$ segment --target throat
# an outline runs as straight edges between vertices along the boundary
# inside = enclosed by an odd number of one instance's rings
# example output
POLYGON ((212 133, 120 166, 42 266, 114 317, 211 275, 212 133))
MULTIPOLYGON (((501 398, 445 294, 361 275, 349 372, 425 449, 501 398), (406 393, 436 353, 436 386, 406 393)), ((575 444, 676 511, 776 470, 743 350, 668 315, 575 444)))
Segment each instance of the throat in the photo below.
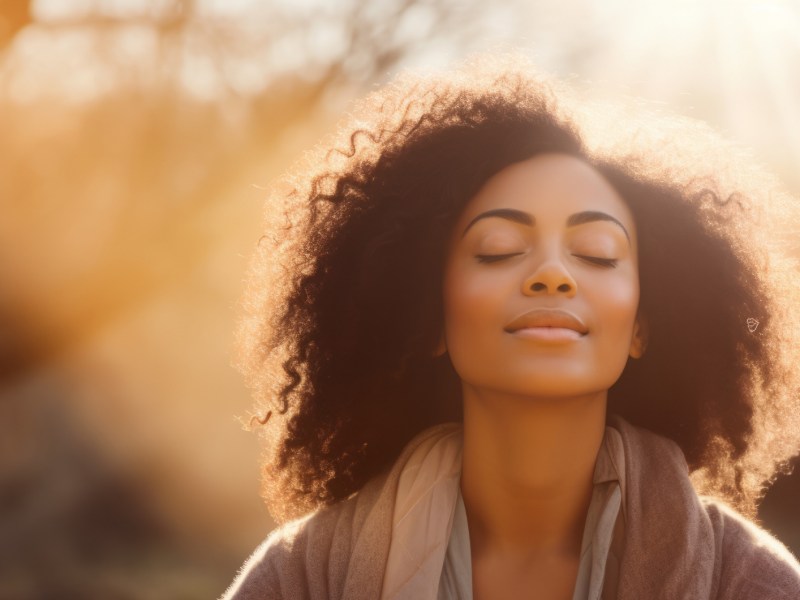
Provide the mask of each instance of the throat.
POLYGON ((480 398, 464 396, 464 448, 461 486, 469 527, 473 559, 485 555, 510 554, 530 560, 546 557, 570 560, 579 556, 583 530, 592 492, 594 467, 605 430, 605 397, 568 402, 555 402, 500 406, 496 403, 489 405, 480 398))

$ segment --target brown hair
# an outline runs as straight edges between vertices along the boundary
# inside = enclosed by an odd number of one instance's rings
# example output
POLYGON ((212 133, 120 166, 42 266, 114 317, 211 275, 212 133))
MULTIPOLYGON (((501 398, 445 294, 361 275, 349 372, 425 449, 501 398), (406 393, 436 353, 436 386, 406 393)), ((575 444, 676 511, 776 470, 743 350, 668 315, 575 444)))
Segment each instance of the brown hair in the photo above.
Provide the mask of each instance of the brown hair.
POLYGON ((627 106, 621 119, 536 75, 525 62, 515 58, 482 59, 440 76, 403 76, 361 102, 341 126, 337 138, 323 144, 276 186, 269 209, 284 206, 289 222, 262 240, 253 263, 241 336, 242 366, 256 390, 260 410, 286 414, 282 425, 271 422, 264 429, 277 437, 266 463, 265 496, 278 519, 345 498, 390 464, 412 436, 431 424, 458 417, 460 386, 447 357, 432 358, 441 329, 441 281, 446 239, 463 206, 487 179, 508 165, 542 152, 563 152, 580 157, 603 173, 630 206, 640 234, 641 306, 650 330, 646 355, 630 363, 609 394, 609 410, 680 444, 700 491, 715 494, 751 514, 764 486, 798 447, 798 346, 798 317, 790 311, 798 293, 789 281, 795 270, 778 243, 776 223, 795 218, 790 200, 773 181, 699 124, 651 115, 634 123, 627 106))

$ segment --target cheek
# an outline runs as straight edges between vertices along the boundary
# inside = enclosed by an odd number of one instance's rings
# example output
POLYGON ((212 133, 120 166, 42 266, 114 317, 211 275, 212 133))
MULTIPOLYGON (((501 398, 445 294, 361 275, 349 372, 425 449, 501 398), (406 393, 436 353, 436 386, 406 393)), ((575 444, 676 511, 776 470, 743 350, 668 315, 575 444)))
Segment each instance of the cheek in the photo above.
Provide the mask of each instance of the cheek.
POLYGON ((443 292, 444 324, 444 337, 447 350, 456 369, 463 378, 478 369, 496 352, 496 332, 503 323, 497 323, 503 313, 502 306, 508 294, 499 281, 494 281, 485 273, 477 275, 467 267, 452 268, 446 273, 443 292))
POLYGON ((613 284, 596 292, 590 302, 596 306, 597 329, 608 336, 609 341, 618 341, 622 346, 629 343, 638 310, 639 300, 639 288, 638 279, 634 277, 621 278, 613 284))
POLYGON ((446 272, 443 291, 445 326, 449 334, 459 337, 472 333, 476 334, 484 327, 492 325, 502 313, 502 306, 509 293, 507 289, 508 283, 497 277, 493 277, 491 272, 476 273, 467 266, 457 266, 451 268, 446 272))

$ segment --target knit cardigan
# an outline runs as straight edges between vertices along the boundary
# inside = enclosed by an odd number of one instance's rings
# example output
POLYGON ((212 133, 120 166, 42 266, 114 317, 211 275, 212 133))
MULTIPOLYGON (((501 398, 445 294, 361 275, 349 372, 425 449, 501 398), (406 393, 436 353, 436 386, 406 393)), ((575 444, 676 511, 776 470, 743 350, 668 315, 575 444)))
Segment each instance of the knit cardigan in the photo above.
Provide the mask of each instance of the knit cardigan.
MULTIPOLYGON (((617 597, 621 600, 659 599, 712 600, 800 600, 800 564, 780 542, 721 502, 698 496, 691 483, 683 454, 674 442, 616 418, 611 424, 621 433, 625 458, 624 494, 625 544, 620 561, 617 597)), ((399 477, 423 434, 410 442, 389 471, 375 478, 352 497, 280 527, 250 557, 222 599, 226 600, 284 599, 289 600, 377 600, 380 596, 392 532, 392 518, 399 477)))

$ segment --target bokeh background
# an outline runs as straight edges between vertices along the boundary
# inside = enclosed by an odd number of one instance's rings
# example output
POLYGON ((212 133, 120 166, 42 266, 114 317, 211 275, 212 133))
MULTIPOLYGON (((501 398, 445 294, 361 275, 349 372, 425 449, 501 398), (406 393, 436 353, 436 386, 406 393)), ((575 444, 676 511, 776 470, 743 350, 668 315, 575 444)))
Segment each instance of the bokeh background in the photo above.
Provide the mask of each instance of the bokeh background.
MULTIPOLYGON (((230 363, 237 302, 249 254, 258 239, 266 185, 330 128, 348 103, 404 67, 441 67, 474 51, 516 48, 530 54, 541 67, 607 97, 641 97, 653 108, 706 120, 782 178, 789 190, 800 195, 800 4, 795 0, 497 0, 491 3, 468 0, 3 0, 0 4, 0 599, 216 598, 223 591, 244 558, 274 525, 258 497, 258 436, 241 428, 250 416, 251 398, 230 363)), ((762 506, 762 519, 796 554, 800 553, 800 476, 779 477, 762 506)))

